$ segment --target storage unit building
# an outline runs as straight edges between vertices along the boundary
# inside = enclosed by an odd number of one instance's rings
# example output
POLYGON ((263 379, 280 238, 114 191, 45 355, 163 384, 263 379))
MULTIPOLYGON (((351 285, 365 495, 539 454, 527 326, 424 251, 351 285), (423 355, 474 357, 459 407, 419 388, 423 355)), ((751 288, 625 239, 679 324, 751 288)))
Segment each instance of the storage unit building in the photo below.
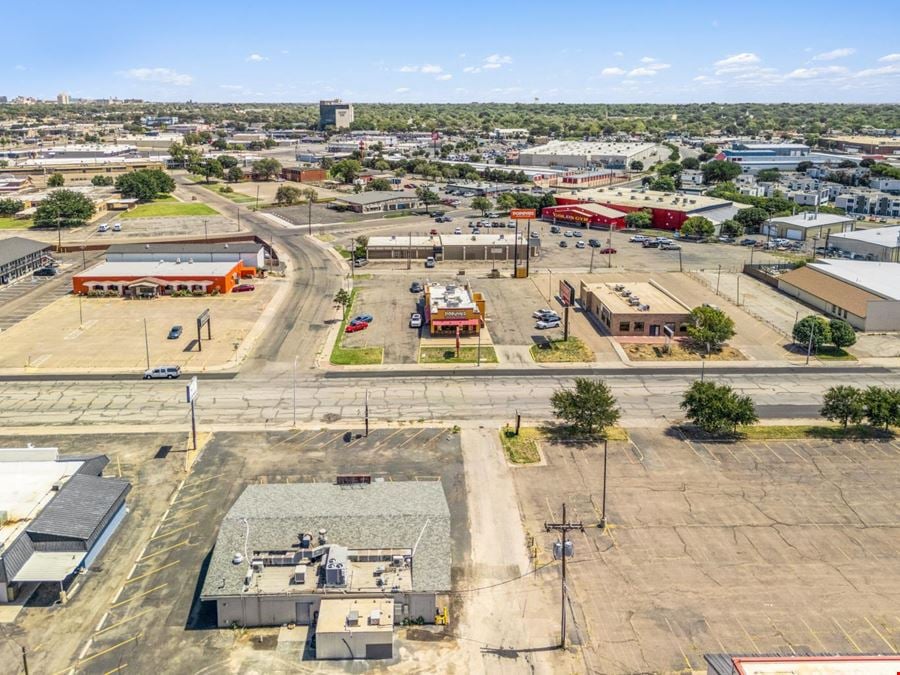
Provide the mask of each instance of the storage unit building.
POLYGON ((107 250, 105 258, 107 262, 186 262, 191 261, 195 263, 206 262, 242 262, 244 269, 256 270, 265 268, 266 247, 262 244, 254 241, 239 241, 237 242, 211 243, 156 243, 134 244, 113 244, 107 250))

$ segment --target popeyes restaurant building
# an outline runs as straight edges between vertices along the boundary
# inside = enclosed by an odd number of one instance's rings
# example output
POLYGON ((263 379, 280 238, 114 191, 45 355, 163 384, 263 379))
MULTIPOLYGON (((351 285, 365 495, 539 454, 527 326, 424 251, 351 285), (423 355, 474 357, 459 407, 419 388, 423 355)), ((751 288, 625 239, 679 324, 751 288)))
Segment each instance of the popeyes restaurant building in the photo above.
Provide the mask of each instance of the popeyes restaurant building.
POLYGON ((425 318, 431 336, 436 337, 474 336, 479 335, 485 319, 485 301, 482 293, 471 293, 468 287, 450 284, 433 284, 425 286, 425 318))

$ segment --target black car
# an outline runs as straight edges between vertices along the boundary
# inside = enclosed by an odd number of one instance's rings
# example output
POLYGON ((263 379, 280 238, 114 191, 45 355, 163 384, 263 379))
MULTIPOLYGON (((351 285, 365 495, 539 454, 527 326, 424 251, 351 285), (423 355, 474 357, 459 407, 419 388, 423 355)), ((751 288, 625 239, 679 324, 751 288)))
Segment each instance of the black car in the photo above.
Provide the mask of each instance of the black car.
POLYGON ((181 325, 173 325, 168 334, 167 339, 173 340, 177 339, 182 335, 183 329, 181 325))
POLYGON ((46 267, 34 271, 32 276, 44 276, 48 277, 57 275, 57 270, 51 267, 46 267))
POLYGON ((752 246, 756 244, 756 240, 751 238, 746 238, 741 240, 740 244, 743 246, 752 246))
POLYGON ((568 247, 568 245, 566 241, 565 240, 561 240, 559 243, 559 247, 564 248, 568 247))
POLYGON ((660 246, 660 242, 655 240, 646 240, 642 242, 642 247, 647 248, 657 248, 660 246))
POLYGON ((416 281, 411 284, 410 288, 410 292, 415 293, 419 293, 424 290, 423 286, 421 282, 416 281))
POLYGON ((596 239, 592 238, 588 241, 589 246, 593 248, 599 248, 601 245, 600 241, 596 239))

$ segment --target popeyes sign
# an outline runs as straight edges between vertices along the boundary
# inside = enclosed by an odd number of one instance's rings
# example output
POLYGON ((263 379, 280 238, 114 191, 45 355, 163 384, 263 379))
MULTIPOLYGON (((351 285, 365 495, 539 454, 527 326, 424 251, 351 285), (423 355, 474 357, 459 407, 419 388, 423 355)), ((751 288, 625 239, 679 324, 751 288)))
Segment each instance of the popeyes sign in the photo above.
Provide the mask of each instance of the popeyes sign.
POLYGON ((536 209, 510 209, 510 218, 514 220, 525 220, 536 219, 536 209))

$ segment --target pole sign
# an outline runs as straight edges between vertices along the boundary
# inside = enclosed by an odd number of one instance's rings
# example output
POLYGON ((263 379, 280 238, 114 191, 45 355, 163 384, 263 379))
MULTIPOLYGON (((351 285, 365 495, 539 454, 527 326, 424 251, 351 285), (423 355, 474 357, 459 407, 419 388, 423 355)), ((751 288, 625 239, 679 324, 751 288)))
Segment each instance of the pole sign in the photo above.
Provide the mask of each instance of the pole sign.
POLYGON ((568 282, 562 279, 559 283, 559 298, 561 306, 568 307, 574 305, 575 293, 574 287, 568 282))
POLYGON ((190 382, 186 387, 186 403, 192 403, 195 401, 198 391, 198 380, 196 376, 193 376, 190 382))
POLYGON ((510 218, 514 220, 525 220, 536 219, 536 209, 510 209, 510 218))

